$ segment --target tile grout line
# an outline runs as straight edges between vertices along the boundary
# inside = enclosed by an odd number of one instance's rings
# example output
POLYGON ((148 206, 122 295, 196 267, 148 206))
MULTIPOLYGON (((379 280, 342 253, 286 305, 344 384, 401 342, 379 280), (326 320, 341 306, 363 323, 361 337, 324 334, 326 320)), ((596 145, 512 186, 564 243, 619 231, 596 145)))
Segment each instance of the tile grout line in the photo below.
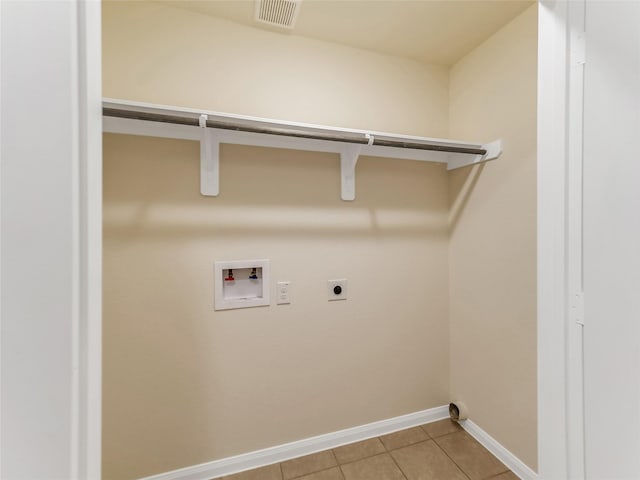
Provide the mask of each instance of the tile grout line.
MULTIPOLYGON (((315 453, 331 452, 336 463, 335 465, 329 467, 314 471, 305 473, 301 475, 296 476, 285 480, 298 480, 307 476, 327 471, 340 466, 334 453, 332 448, 315 453)), ((280 465, 281 474, 283 479, 284 480, 284 474, 282 470, 282 461, 280 465)), ((303 458, 302 456, 297 458, 303 458)), ((315 455, 314 453, 310 455, 315 455)), ((345 475, 343 475, 343 480, 345 475)), ((342 474, 342 472, 340 469, 341 473, 342 474)))
MULTIPOLYGON (((382 444, 384 451, 364 456, 355 460, 344 462, 338 462, 338 466, 348 465, 354 463, 377 456, 385 454, 391 454, 391 452, 410 446, 425 442, 433 439, 427 434, 428 439, 391 449, 387 448, 383 441, 382 441, 381 437, 375 437, 363 441, 367 441, 376 439, 382 444)), ((337 462, 337 458, 334 451, 336 449, 331 449, 335 456, 337 462)), ((359 443, 361 442, 353 442, 355 443, 359 443)), ((290 480, 295 480, 294 478, 290 480)))
MULTIPOLYGON (((389 449, 378 436, 383 446, 403 475, 407 478, 402 469, 397 463, 391 454, 393 451, 426 442, 431 441, 443 452, 462 473, 466 477, 470 480, 472 479, 463 468, 450 456, 447 453, 439 444, 436 439, 442 438, 448 436, 461 432, 466 432, 462 429, 433 437, 425 428, 423 424, 418 427, 427 435, 427 439, 419 442, 415 442, 395 449, 389 449)), ((511 470, 507 469, 505 472, 501 472, 490 477, 485 478, 480 480, 490 480, 511 470)))
POLYGON ((381 437, 375 437, 382 443, 383 447, 403 476, 407 480, 409 479, 404 471, 394 458, 392 454, 393 451, 428 441, 433 440, 427 431, 420 425, 416 427, 425 433, 428 439, 420 442, 412 443, 408 445, 394 449, 389 449, 386 445, 382 440, 381 437))
MULTIPOLYGON (((504 472, 499 473, 481 480, 491 480, 496 478, 509 472, 513 473, 515 476, 515 474, 511 469, 507 468, 508 469, 504 472)), ((517 475, 516 476, 517 478, 517 475)))
POLYGON ((424 428, 424 424, 422 425, 420 425, 420 427, 425 433, 429 439, 433 440, 433 438, 429 432, 428 432, 426 428, 424 428))
POLYGON ((380 453, 367 457, 361 459, 353 462, 349 462, 348 464, 344 464, 346 465, 360 461, 369 459, 385 455, 389 456, 394 464, 398 469, 405 480, 408 480, 404 473, 397 464, 390 453, 390 452, 386 451, 381 453, 380 453))
MULTIPOLYGON (((461 432, 465 433, 464 430, 460 430, 432 437, 426 430, 422 429, 427 436, 427 439, 392 449, 389 449, 382 440, 381 437, 375 437, 382 445, 385 451, 366 456, 358 459, 346 462, 339 462, 335 453, 334 449, 328 449, 331 453, 336 463, 336 465, 324 469, 294 477, 287 480, 298 480, 306 476, 330 470, 338 466, 338 468, 343 480, 346 478, 342 466, 351 464, 385 454, 389 455, 396 466, 402 474, 404 479, 408 480, 408 478, 393 456, 392 452, 408 447, 431 441, 442 451, 463 474, 467 479, 472 480, 468 473, 438 444, 437 439, 443 438, 461 432)), ((508 467, 504 472, 500 472, 490 477, 487 477, 479 480, 490 480, 510 471, 508 467)), ((282 463, 280 463, 280 469, 283 480, 284 480, 284 474, 282 470, 282 463)))
MULTIPOLYGON (((337 456, 335 456, 335 452, 333 452, 337 462, 338 466, 347 465, 363 460, 387 453, 388 453, 384 444, 380 441, 385 449, 385 451, 376 453, 359 458, 358 459, 344 462, 338 462, 337 460, 337 456)), ((379 437, 373 437, 373 438, 365 440, 363 441, 370 441, 368 440, 378 439, 379 441, 379 437)), ((352 444, 346 444, 348 445, 352 445, 356 443, 361 443, 359 442, 355 442, 352 444)), ((340 448, 342 447, 337 447, 340 448)))
MULTIPOLYGON (((331 470, 335 468, 339 468, 340 466, 341 465, 336 465, 328 468, 324 468, 324 469, 308 473, 288 479, 289 480, 299 480, 307 476, 313 475, 331 470)), ((341 469, 340 472, 344 480, 344 474, 343 476, 341 469)))
MULTIPOLYGON (((471 480, 471 478, 463 468, 444 450, 434 438, 434 442, 441 451, 456 465, 463 474, 464 475, 471 480)), ((444 437, 457 433, 459 433, 459 431, 457 432, 453 432, 437 437, 440 438, 444 437)))
POLYGON ((340 465, 340 461, 339 463, 336 453, 335 455, 335 449, 331 448, 333 449, 330 449, 331 453, 336 464, 336 466, 338 466, 340 465))
MULTIPOLYGON (((408 480, 408 478, 404 471, 397 462, 391 453, 383 443, 384 448, 387 450, 386 454, 390 457, 392 461, 396 466, 405 480, 408 480)), ((382 440, 380 440, 381 442, 382 444, 382 440)))
POLYGON ((331 452, 335 461, 341 476, 343 480, 345 479, 345 476, 343 471, 342 470, 340 462, 339 462, 336 454, 335 453, 335 449, 331 449, 331 452))
POLYGON ((338 468, 342 477, 343 480, 346 479, 346 476, 342 468, 343 463, 338 462, 337 456, 335 453, 334 449, 332 449, 332 452, 336 461, 338 464, 338 468))
MULTIPOLYGON (((404 430, 410 430, 408 429, 415 428, 419 428, 427 435, 427 439, 426 440, 422 440, 405 445, 392 449, 387 448, 385 444, 382 441, 380 437, 378 437, 383 445, 383 446, 388 453, 390 453, 397 450, 428 441, 433 439, 429 434, 423 427, 422 429, 422 425, 418 425, 420 426, 408 428, 404 430)), ((396 433, 398 432, 394 432, 392 433, 396 433)))
MULTIPOLYGON (((423 425, 419 425, 415 427, 411 427, 388 434, 389 435, 414 428, 420 428, 427 435, 427 439, 392 449, 389 449, 382 440, 381 436, 359 441, 344 445, 345 446, 351 445, 376 439, 382 444, 384 451, 382 452, 371 454, 358 459, 345 462, 339 462, 336 453, 335 455, 335 450, 342 447, 331 448, 315 453, 320 453, 330 451, 332 454, 336 463, 344 477, 344 473, 341 467, 344 465, 348 465, 353 463, 380 455, 385 453, 390 454, 394 451, 431 440, 435 441, 423 427, 423 425)), ((280 463, 283 480, 296 480, 307 475, 331 469, 331 467, 314 472, 307 473, 290 479, 284 479, 284 474, 282 468, 282 462, 280 463)), ((450 432, 454 434, 458 432, 450 432)))
MULTIPOLYGON (((477 443, 491 455, 491 457, 498 459, 490 452, 472 436, 465 430, 463 429, 458 432, 453 432, 442 436, 442 437, 450 435, 461 432, 472 440, 477 443)), ((489 477, 485 477, 478 480, 489 480, 505 473, 511 471, 504 463, 498 460, 505 470, 489 477)), ((455 462, 439 444, 437 445, 456 464, 461 470, 466 475, 470 478, 462 468, 462 467, 455 462)))

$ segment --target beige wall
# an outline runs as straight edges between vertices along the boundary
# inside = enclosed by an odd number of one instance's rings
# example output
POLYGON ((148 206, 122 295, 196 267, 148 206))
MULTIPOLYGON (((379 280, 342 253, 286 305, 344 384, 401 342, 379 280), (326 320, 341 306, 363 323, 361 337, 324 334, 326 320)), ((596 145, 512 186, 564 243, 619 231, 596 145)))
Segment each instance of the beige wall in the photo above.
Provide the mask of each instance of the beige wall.
MULTIPOLYGON (((106 134, 104 146, 104 479, 130 479, 243 453, 446 404, 449 393, 447 223, 447 173, 442 165, 361 157, 357 170, 357 200, 351 203, 340 201, 338 155, 224 145, 221 157, 221 194, 217 199, 199 195, 199 148, 197 143, 106 134), (292 304, 222 312, 213 311, 213 261, 246 258, 270 258, 273 282, 290 279, 292 304), (343 277, 349 279, 349 300, 329 303, 326 298, 326 280, 343 277)), ((205 108, 284 119, 446 137, 448 117, 448 72, 443 68, 284 35, 258 31, 175 9, 150 4, 104 5, 104 96, 205 108)))
POLYGON ((445 67, 424 65, 412 60, 385 55, 291 35, 270 32, 240 25, 229 21, 148 2, 105 2, 103 9, 104 88, 106 96, 294 121, 446 138, 448 107, 448 72, 445 67))
POLYGON ((448 398, 447 213, 446 172, 442 166, 418 162, 363 158, 358 165, 358 199, 351 204, 339 200, 339 160, 333 155, 227 146, 222 150, 221 173, 225 187, 218 199, 199 195, 198 144, 188 142, 106 134, 104 165, 104 467, 104 479, 134 478, 225 457, 445 404, 448 398), (213 310, 213 260, 270 258, 273 280, 291 280, 292 305, 217 312, 213 310), (348 301, 327 302, 326 279, 344 277, 349 279, 348 301))
POLYGON ((450 72, 450 136, 472 140, 504 139, 504 153, 498 161, 488 163, 484 166, 458 170, 450 174, 451 235, 450 248, 451 395, 467 404, 471 418, 509 450, 534 469, 536 465, 536 210, 536 103, 537 11, 534 5, 455 65, 450 72))

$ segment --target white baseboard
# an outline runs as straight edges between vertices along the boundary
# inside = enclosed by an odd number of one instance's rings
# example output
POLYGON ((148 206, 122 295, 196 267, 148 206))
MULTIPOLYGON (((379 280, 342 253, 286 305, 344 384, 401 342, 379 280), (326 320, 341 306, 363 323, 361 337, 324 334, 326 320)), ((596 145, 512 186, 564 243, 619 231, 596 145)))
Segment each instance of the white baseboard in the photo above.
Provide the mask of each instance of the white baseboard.
POLYGON ((139 480, 208 480, 275 463, 333 448, 428 423, 444 419, 449 417, 448 405, 434 408, 331 433, 309 438, 286 444, 184 468, 150 476, 139 480))
POLYGON ((530 468, 476 424, 470 420, 460 421, 460 425, 473 437, 488 450, 506 466, 517 476, 522 480, 537 480, 539 475, 530 468))

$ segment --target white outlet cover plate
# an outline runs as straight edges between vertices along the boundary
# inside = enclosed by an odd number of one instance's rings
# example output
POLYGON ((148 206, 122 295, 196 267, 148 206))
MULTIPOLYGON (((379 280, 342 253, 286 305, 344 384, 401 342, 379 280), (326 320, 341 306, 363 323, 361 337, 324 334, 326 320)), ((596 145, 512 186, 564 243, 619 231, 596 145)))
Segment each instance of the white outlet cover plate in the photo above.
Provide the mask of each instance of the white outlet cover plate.
POLYGON ((277 304, 281 305, 286 304, 290 304, 290 281, 279 281, 276 286, 277 290, 276 295, 277 300, 277 304))
POLYGON ((328 280, 328 301, 343 300, 347 300, 347 279, 334 279, 332 280, 328 280), (342 290, 340 294, 333 293, 336 286, 340 286, 342 290))

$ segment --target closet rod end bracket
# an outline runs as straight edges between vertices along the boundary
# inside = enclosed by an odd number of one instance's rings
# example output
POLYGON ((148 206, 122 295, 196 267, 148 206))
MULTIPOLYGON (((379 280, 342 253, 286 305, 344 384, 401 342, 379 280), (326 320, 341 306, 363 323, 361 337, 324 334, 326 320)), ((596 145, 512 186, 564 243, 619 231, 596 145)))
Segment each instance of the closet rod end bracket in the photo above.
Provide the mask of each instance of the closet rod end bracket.
POLYGON ((482 155, 477 154, 475 155, 457 155, 449 158, 447 162, 447 170, 451 170, 477 164, 483 163, 498 158, 502 152, 502 141, 499 139, 492 142, 482 145, 482 149, 486 152, 482 155))
POLYGON ((499 139, 492 142, 483 145, 483 148, 488 152, 483 156, 483 160, 486 161, 497 159, 502 153, 502 141, 503 140, 499 139))

